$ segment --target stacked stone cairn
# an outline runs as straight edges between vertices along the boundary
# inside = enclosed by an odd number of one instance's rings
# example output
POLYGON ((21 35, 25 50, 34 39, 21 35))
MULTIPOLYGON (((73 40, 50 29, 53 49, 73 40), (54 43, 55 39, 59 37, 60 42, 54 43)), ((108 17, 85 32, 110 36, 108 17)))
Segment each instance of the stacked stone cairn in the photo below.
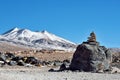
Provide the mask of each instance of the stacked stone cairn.
POLYGON ((94 32, 90 33, 90 38, 89 36, 87 41, 82 43, 83 44, 78 45, 78 46, 73 56, 71 63, 69 67, 70 70, 74 71, 78 70, 78 71, 93 72, 103 72, 110 71, 111 69, 112 55, 111 51, 104 46, 100 46, 99 42, 96 41, 96 36, 94 32))

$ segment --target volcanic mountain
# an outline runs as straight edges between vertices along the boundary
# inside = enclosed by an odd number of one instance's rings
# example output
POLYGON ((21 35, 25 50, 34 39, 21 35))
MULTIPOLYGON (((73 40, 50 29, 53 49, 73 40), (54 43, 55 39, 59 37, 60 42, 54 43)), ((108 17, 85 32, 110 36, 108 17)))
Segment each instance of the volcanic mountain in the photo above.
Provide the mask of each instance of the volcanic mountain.
POLYGON ((51 49, 66 50, 72 50, 76 48, 76 44, 67 40, 57 36, 53 34, 46 31, 36 32, 30 31, 32 30, 24 29, 14 28, 10 30, 1 35, 0 36, 0 43, 6 43, 19 46, 24 47, 39 49, 51 49))

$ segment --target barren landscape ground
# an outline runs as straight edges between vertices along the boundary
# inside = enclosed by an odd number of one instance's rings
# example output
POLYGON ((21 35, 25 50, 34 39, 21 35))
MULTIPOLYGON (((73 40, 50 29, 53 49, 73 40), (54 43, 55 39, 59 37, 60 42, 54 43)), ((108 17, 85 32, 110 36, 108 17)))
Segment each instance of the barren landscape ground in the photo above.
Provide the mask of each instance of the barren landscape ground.
POLYGON ((10 68, 12 67, 8 67, 6 68, 0 68, 0 80, 120 80, 120 74, 109 74, 105 73, 107 74, 101 73, 94 73, 78 72, 74 72, 68 71, 70 72, 48 72, 49 67, 38 68, 38 67, 27 68, 23 67, 19 67, 15 68, 15 67, 10 68))
POLYGON ((48 51, 44 50, 46 51, 42 50, 44 51, 39 51, 39 50, 36 52, 34 52, 34 50, 29 48, 29 49, 25 47, 20 47, 14 46, 9 44, 9 45, 4 43, 0 43, 0 52, 12 52, 13 53, 17 56, 32 56, 38 58, 40 60, 44 60, 49 61, 58 60, 62 61, 66 59, 71 59, 74 52, 75 51, 71 52, 59 51, 48 51))
MULTIPOLYGON (((33 66, 33 67, 15 66, 11 66, 5 65, 4 67, 0 67, 0 80, 120 80, 120 74, 116 73, 117 74, 100 73, 96 73, 84 72, 70 72, 72 71, 65 72, 67 71, 63 72, 48 72, 49 69, 53 68, 57 70, 60 68, 58 67, 37 67, 33 66)), ((31 52, 29 53, 30 50, 26 50, 24 53, 24 49, 21 50, 23 50, 22 54, 21 52, 15 53, 14 54, 18 56, 33 56, 39 59, 40 60, 45 61, 43 60, 48 61, 58 60, 62 61, 66 59, 67 59, 71 60, 74 52, 70 52, 58 51, 51 51, 53 52, 49 51, 39 52, 40 51, 33 53, 35 52, 31 52)), ((18 48, 14 47, 15 48, 11 48, 8 50, 12 49, 11 51, 13 52, 17 50, 20 51, 21 49, 22 48, 18 48)), ((4 49, 4 53, 6 49, 5 50, 6 46, 4 49)))

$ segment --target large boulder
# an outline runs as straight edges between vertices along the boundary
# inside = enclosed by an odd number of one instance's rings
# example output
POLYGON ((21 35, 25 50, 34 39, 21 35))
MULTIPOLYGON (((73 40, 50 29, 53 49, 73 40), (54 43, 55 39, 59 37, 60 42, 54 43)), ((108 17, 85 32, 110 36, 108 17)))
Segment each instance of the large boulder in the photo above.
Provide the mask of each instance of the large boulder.
POLYGON ((112 55, 110 50, 103 46, 100 46, 99 43, 94 40, 94 41, 91 40, 90 42, 89 40, 86 42, 84 42, 78 46, 74 54, 69 68, 74 71, 75 70, 93 72, 102 72, 111 70, 112 55))

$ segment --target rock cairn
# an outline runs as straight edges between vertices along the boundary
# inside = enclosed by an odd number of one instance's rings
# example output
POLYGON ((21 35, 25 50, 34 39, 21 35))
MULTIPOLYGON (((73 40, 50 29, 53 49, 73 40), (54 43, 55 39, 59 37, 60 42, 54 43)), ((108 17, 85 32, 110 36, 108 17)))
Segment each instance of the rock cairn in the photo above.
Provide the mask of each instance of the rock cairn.
POLYGON ((99 42, 96 41, 96 36, 94 32, 90 33, 90 38, 89 36, 87 41, 82 43, 83 44, 78 45, 78 46, 73 56, 69 69, 73 71, 77 70, 81 71, 92 72, 101 72, 110 71, 111 69, 112 55, 111 51, 104 46, 100 46, 99 42))
POLYGON ((96 36, 94 32, 91 32, 90 34, 90 38, 89 36, 87 42, 96 42, 96 36))

